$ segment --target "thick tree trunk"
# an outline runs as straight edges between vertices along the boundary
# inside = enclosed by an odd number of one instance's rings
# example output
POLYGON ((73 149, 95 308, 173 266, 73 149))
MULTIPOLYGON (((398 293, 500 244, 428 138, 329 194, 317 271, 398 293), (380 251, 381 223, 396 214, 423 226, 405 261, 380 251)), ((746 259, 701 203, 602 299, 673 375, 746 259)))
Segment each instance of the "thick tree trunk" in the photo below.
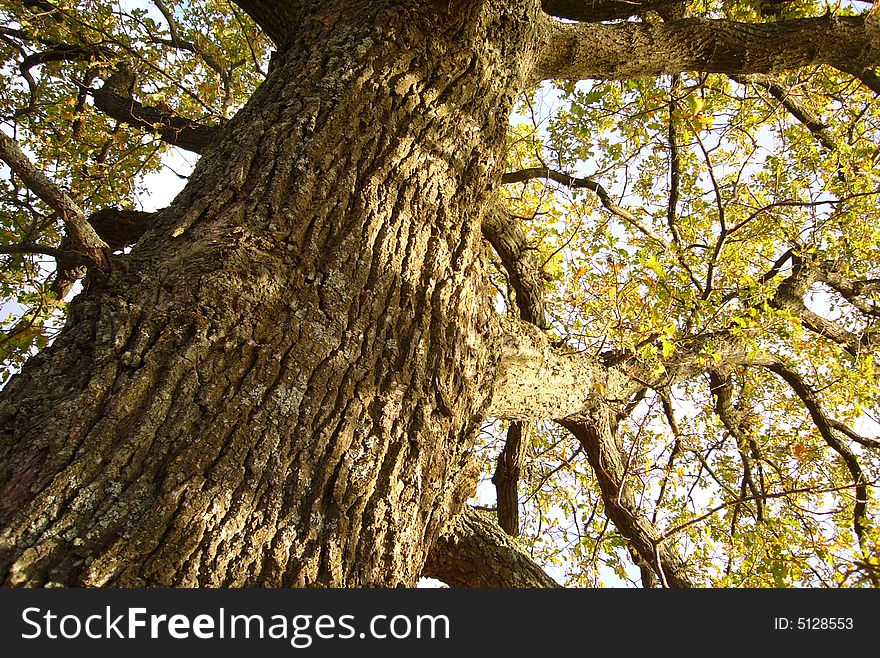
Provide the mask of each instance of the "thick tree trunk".
POLYGON ((127 257, 116 257, 114 273, 75 300, 68 325, 52 347, 33 358, 2 394, 0 402, 0 578, 5 585, 230 586, 413 585, 443 525, 459 511, 467 490, 469 448, 491 391, 493 372, 483 340, 490 314, 482 287, 480 217, 499 178, 507 117, 532 57, 527 48, 538 3, 473 1, 459 3, 325 2, 291 31, 269 79, 206 152, 187 188, 127 257))

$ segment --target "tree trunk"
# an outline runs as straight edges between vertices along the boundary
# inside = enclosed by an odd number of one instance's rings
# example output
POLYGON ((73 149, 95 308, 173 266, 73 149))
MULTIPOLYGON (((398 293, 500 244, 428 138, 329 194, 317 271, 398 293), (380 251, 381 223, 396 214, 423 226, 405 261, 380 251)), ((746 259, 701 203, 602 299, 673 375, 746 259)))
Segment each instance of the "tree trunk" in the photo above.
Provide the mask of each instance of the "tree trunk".
POLYGON ((492 388, 493 370, 483 338, 491 314, 483 288, 480 219, 499 177, 508 113, 533 57, 528 50, 538 2, 321 2, 291 30, 269 78, 205 153, 187 187, 130 254, 114 258, 114 271, 75 299, 67 326, 52 347, 36 355, 5 389, 0 400, 0 578, 5 585, 170 586, 413 586, 433 543, 469 493, 469 450, 492 388))

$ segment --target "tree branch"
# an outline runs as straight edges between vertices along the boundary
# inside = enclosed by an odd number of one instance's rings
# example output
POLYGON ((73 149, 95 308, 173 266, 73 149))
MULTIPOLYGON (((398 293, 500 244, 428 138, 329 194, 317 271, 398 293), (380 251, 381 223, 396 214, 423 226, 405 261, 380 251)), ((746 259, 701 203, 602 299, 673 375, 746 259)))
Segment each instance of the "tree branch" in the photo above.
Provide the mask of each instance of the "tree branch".
POLYGON ((482 227, 483 236, 488 240, 500 258, 512 286, 516 294, 516 303, 522 319, 543 329, 547 327, 542 271, 521 227, 517 221, 499 205, 484 216, 482 227))
POLYGON ((155 223, 156 213, 120 209, 113 207, 108 207, 94 213, 87 219, 97 233, 108 245, 113 250, 121 249, 134 244, 155 223))
POLYGON ((880 292, 880 279, 851 279, 840 274, 832 263, 822 263, 820 267, 820 279, 844 297, 853 306, 866 315, 880 317, 880 305, 864 297, 870 294, 880 292))
POLYGON ((668 390, 660 391, 660 397, 662 409, 668 425, 673 434, 674 440, 667 462, 665 473, 661 481, 656 501, 654 507, 654 512, 651 521, 656 524, 658 511, 664 499, 668 483, 669 473, 672 471, 676 458, 682 449, 682 439, 680 429, 675 416, 671 398, 668 390))
POLYGON ((293 29, 298 24, 300 3, 292 0, 232 0, 232 2, 250 16, 253 20, 279 48, 284 48, 293 29))
POLYGON ((616 443, 610 418, 612 414, 600 409, 591 418, 578 421, 567 420, 560 423, 574 435, 586 452, 600 488, 608 517, 638 556, 643 565, 650 565, 662 586, 672 588, 692 588, 694 584, 685 564, 670 546, 661 544, 662 534, 640 510, 631 485, 626 484, 626 457, 616 443))
POLYGON ((839 70, 850 75, 859 80, 868 88, 876 94, 880 96, 880 75, 868 68, 860 66, 857 64, 850 62, 834 66, 839 70))
POLYGON ((678 140, 677 120, 678 101, 676 97, 679 92, 682 77, 678 74, 674 74, 671 80, 669 93, 670 97, 667 126, 668 132, 668 141, 670 152, 669 166, 670 170, 670 184, 667 211, 667 224, 674 244, 680 251, 681 243, 677 228, 678 212, 678 204, 680 188, 681 155, 678 140))
POLYGON ((498 526, 475 510, 465 506, 463 511, 440 538, 431 550, 422 575, 439 579, 451 587, 470 588, 556 588, 560 586, 534 563, 518 542, 505 534, 498 526))
POLYGON ((764 491, 763 480, 760 487, 756 484, 752 471, 752 466, 749 451, 756 455, 758 451, 757 444, 751 436, 751 432, 743 413, 735 408, 733 402, 733 387, 730 373, 712 369, 709 373, 711 388, 715 403, 714 408, 715 412, 724 425, 730 435, 736 442, 743 468, 743 484, 751 493, 756 505, 756 512, 755 517, 757 522, 763 522, 764 491))
POLYGON ((497 516, 500 527, 508 534, 512 536, 519 536, 519 515, 518 482, 528 446, 528 441, 526 437, 528 424, 520 421, 514 421, 509 424, 505 444, 499 456, 492 481, 496 488, 497 516))
POLYGON ((839 150, 838 146, 828 130, 827 126, 805 105, 793 95, 791 91, 770 75, 750 74, 752 75, 732 76, 735 81, 741 84, 752 84, 765 90, 775 99, 813 135, 816 139, 826 150, 834 152, 839 150))
POLYGON ((726 20, 691 18, 664 23, 627 22, 616 24, 566 24, 547 19, 544 39, 534 69, 534 79, 622 79, 693 71, 738 74, 769 73, 823 64, 844 68, 857 61, 862 68, 880 65, 880 26, 862 17, 829 16, 768 23, 743 23, 726 20))
POLYGON ((132 98, 130 93, 122 94, 120 85, 111 83, 114 74, 102 88, 90 90, 96 108, 120 122, 151 132, 157 133, 163 141, 196 153, 202 153, 219 131, 220 127, 204 125, 160 108, 144 105, 132 98))
POLYGON ((510 317, 497 316, 492 338, 498 365, 492 398, 486 414, 502 419, 523 421, 562 418, 578 414, 590 400, 594 400, 607 374, 604 367, 592 355, 584 353, 564 353, 553 347, 545 334, 534 325, 510 317))
POLYGON ((507 316, 497 316, 488 339, 492 342, 497 365, 496 376, 487 414, 500 419, 525 421, 552 420, 578 421, 598 406, 612 400, 625 401, 636 391, 645 387, 661 390, 715 367, 740 365, 753 366, 769 366, 779 361, 775 356, 757 354, 736 335, 728 330, 677 339, 674 354, 658 369, 656 361, 645 362, 632 352, 614 353, 610 359, 601 360, 589 352, 573 352, 551 344, 546 335, 535 326, 507 316))
POLYGON ((83 256, 90 268, 102 272, 107 271, 109 267, 109 247, 98 235, 86 219, 77 204, 60 188, 33 165, 15 141, 0 130, 0 157, 33 193, 57 213, 64 223, 72 249, 83 256))
MULTIPOLYGON (((788 384, 801 400, 808 411, 816 427, 828 446, 840 455, 851 475, 855 486, 856 498, 853 515, 853 528, 860 541, 867 526, 866 509, 868 497, 867 490, 867 481, 856 456, 852 451, 835 433, 835 425, 841 425, 837 421, 833 421, 826 415, 817 396, 799 374, 784 364, 780 359, 766 368, 776 374, 788 384)), ((846 434, 851 437, 851 430, 846 434)))
POLYGON ((85 259, 81 254, 74 252, 57 248, 42 245, 35 243, 17 243, 19 244, 0 245, 0 254, 38 254, 47 255, 56 258, 67 258, 80 262, 85 259))
POLYGON ((804 301, 805 294, 813 283, 824 280, 821 268, 800 258, 795 257, 793 273, 780 284, 769 304, 774 308, 788 311, 799 317, 804 327, 817 334, 826 337, 841 346, 854 358, 880 347, 880 333, 867 331, 860 335, 854 334, 836 322, 823 317, 809 309, 804 301))
MULTIPOLYGON (((482 231, 500 257, 514 291, 520 318, 525 322, 532 324, 541 329, 547 329, 542 270, 528 244, 521 225, 500 206, 496 205, 493 212, 483 219, 482 231)), ((496 488, 497 514, 499 525, 508 535, 515 536, 519 535, 519 512, 518 483, 521 469, 529 445, 527 440, 529 424, 521 421, 511 421, 504 446, 499 456, 492 481, 496 488)))
POLYGON ((699 282, 682 256, 681 250, 669 244, 667 240, 640 220, 629 211, 617 204, 602 185, 593 179, 575 177, 547 167, 534 167, 503 174, 501 184, 512 184, 538 178, 545 178, 574 189, 588 189, 596 193, 605 209, 655 242, 665 251, 675 254, 678 263, 688 275, 691 281, 701 293, 702 289, 699 282))
POLYGON ((505 173, 502 177, 501 184, 512 184, 538 178, 549 179, 573 189, 588 189, 596 193, 604 207, 610 212, 635 228, 665 248, 671 248, 664 238, 645 225, 630 212, 616 204, 602 185, 593 179, 576 177, 547 167, 533 167, 517 171, 505 173))

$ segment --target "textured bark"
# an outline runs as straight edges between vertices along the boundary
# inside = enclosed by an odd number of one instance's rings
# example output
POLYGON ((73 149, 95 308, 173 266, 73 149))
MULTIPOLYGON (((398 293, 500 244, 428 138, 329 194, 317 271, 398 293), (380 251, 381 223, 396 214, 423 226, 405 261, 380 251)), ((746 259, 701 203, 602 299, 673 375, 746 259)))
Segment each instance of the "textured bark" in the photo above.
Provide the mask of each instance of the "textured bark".
POLYGON ((296 30, 265 83, 207 151, 180 197, 159 215, 129 255, 115 258, 111 277, 75 300, 67 327, 51 348, 31 359, 0 398, 0 577, 6 585, 310 586, 413 585, 436 538, 467 496, 469 452, 495 376, 487 335, 490 310, 483 292, 479 219, 500 176, 507 117, 527 71, 538 3, 472 1, 447 14, 447 3, 323 2, 296 30))
POLYGON ((498 526, 468 507, 443 534, 431 553, 425 567, 424 575, 439 579, 451 587, 538 588, 554 588, 560 586, 534 563, 518 543, 506 535, 498 526))
POLYGON ((502 419, 523 421, 562 418, 579 414, 603 386, 602 381, 607 375, 607 371, 591 354, 577 352, 567 353, 554 347, 544 333, 534 325, 508 317, 495 320, 492 329, 495 351, 499 356, 499 366, 495 377, 493 394, 487 411, 491 415, 502 419))
MULTIPOLYGON (((664 23, 564 24, 540 13, 540 7, 573 12, 576 3, 509 0, 326 2, 235 0, 279 46, 266 81, 235 119, 211 131, 133 103, 123 74, 95 94, 96 105, 143 129, 160 122, 163 138, 204 153, 189 183, 170 208, 153 215, 97 213, 91 226, 70 200, 49 188, 43 198, 67 219, 73 247, 95 266, 106 249, 98 234, 116 246, 141 236, 131 254, 111 258, 109 274, 93 277, 71 308, 68 324, 51 348, 35 356, 0 394, 0 581, 6 585, 315 586, 414 585, 433 547, 430 569, 452 584, 539 586, 547 580, 497 529, 459 511, 475 483, 469 458, 475 431, 486 414, 517 421, 560 418, 581 442, 596 473, 608 514, 637 556, 666 586, 693 584, 674 548, 638 510, 615 429, 614 405, 630 398, 633 387, 666 386, 703 370, 706 345, 726 363, 769 366, 794 387, 845 461, 834 432, 843 432, 775 361, 762 362, 725 332, 681 342, 659 376, 626 353, 603 359, 559 350, 534 323, 493 318, 484 290, 481 225, 502 176, 507 119, 518 91, 539 78, 623 78, 690 70, 750 74, 828 63, 873 84, 869 68, 880 63, 877 21, 839 16, 754 25, 693 19, 664 23)), ((522 318, 544 325, 539 273, 514 229, 487 223, 485 228, 515 279, 522 318)), ((599 183, 585 181, 607 208, 653 238, 639 221, 610 203, 599 183)), ((579 181, 544 170, 527 172, 575 185, 579 181)))

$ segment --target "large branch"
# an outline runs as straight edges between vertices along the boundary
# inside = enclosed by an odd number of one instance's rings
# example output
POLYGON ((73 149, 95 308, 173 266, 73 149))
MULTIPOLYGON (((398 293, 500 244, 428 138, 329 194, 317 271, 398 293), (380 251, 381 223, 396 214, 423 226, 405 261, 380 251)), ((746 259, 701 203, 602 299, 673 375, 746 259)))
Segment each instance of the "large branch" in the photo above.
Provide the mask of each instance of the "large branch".
POLYGON ((545 334, 535 326, 507 316, 496 316, 491 336, 498 365, 492 395, 486 414, 503 420, 523 421, 558 420, 579 421, 600 405, 610 401, 625 402, 640 388, 648 387, 660 390, 705 372, 711 367, 726 365, 770 366, 778 361, 775 357, 756 354, 741 338, 728 330, 677 339, 674 353, 658 370, 656 361, 645 362, 632 352, 610 353, 609 357, 601 360, 591 353, 575 351, 552 344, 545 334))
MULTIPOLYGON (((860 334, 853 333, 839 323, 823 317, 809 309, 803 299, 814 282, 832 278, 841 283, 848 283, 841 277, 834 277, 833 271, 821 263, 817 263, 794 257, 793 274, 780 283, 774 295, 769 301, 771 307, 793 313, 800 319, 804 327, 817 334, 834 341, 855 358, 880 347, 880 334, 876 331, 865 331, 860 334)), ((859 298, 851 294, 852 299, 857 303, 859 298)))
POLYGON ((482 232, 500 258, 516 296, 515 301, 522 319, 541 328, 547 328, 543 282, 543 273, 540 265, 535 257, 535 249, 529 246, 525 233, 515 218, 510 215, 498 204, 494 209, 485 216, 482 223, 482 232))
POLYGON ((104 88, 91 90, 96 108, 118 121, 159 135, 163 141, 196 153, 202 153, 220 129, 216 126, 204 125, 159 108, 144 105, 127 95, 120 94, 108 89, 104 88))
POLYGON ((109 207, 100 210, 89 216, 88 220, 100 238, 104 240, 112 250, 122 249, 135 243, 156 222, 156 213, 122 209, 114 207, 109 207))
MULTIPOLYGON (((563 419, 561 424, 572 432, 584 448, 597 477, 609 517, 633 549, 641 566, 648 566, 657 576, 658 581, 670 587, 690 587, 692 583, 683 563, 672 548, 662 544, 660 532, 638 508, 635 495, 627 481, 626 460, 615 440, 609 404, 622 401, 637 381, 630 373, 641 371, 628 362, 624 368, 605 366, 590 353, 566 351, 551 345, 545 334, 533 325, 506 317, 499 317, 495 330, 496 354, 499 359, 498 372, 488 415, 514 420, 563 419)), ((704 349, 703 341, 694 341, 690 351, 684 350, 674 374, 682 375, 705 366, 699 355, 704 349)), ((651 368, 644 367, 644 376, 648 378, 651 368)))
POLYGON ((880 25, 875 21, 857 17, 827 16, 768 23, 751 23, 693 18, 661 23, 629 22, 614 24, 569 24, 547 19, 544 41, 535 65, 534 79, 622 79, 693 71, 725 73, 735 75, 776 72, 823 64, 845 69, 857 61, 862 69, 880 64, 880 25))
MULTIPOLYGON (((547 329, 542 267, 538 262, 534 248, 529 245, 521 224, 497 203, 495 207, 483 220, 482 231, 501 259, 509 280, 515 291, 515 297, 520 319, 542 329, 547 329)), ((507 534, 514 536, 519 535, 519 508, 518 485, 520 473, 528 448, 529 424, 521 421, 512 421, 509 426, 504 447, 499 455, 495 472, 492 481, 496 488, 497 510, 498 523, 507 534)))
POLYGON ((436 543, 432 549, 422 575, 440 580, 451 587, 472 588, 555 588, 560 586, 534 563, 517 541, 508 536, 495 523, 466 506, 463 511, 436 543))
MULTIPOLYGON (((114 207, 108 207, 93 213, 87 220, 97 234, 107 245, 109 249, 114 251, 134 244, 155 221, 155 213, 119 209, 114 207)), ((86 274, 83 258, 76 252, 59 249, 48 250, 44 249, 25 250, 31 253, 44 253, 55 256, 57 266, 51 288, 59 300, 65 297, 76 281, 86 274)), ((70 246, 70 238, 65 238, 61 247, 70 246)))
POLYGON ((288 38, 299 19, 299 10, 302 3, 294 0, 232 0, 233 3, 247 13, 254 21, 279 48, 283 48, 286 44, 288 38))
POLYGON ((98 235, 95 230, 88 222, 79 206, 59 187, 34 166, 15 141, 0 130, 0 157, 31 191, 60 216, 65 226, 72 250, 82 255, 90 268, 104 271, 109 267, 108 256, 108 246, 98 235))
POLYGON ((579 421, 568 420, 560 423, 574 435, 586 453, 597 479, 608 517, 627 541, 640 567, 648 568, 656 574, 658 580, 665 588, 694 588, 694 583, 685 563, 672 546, 663 543, 661 533, 639 508, 632 483, 633 478, 627 478, 627 457, 616 443, 610 412, 599 410, 591 414, 592 418, 579 421))
POLYGON ((534 325, 509 317, 498 316, 493 338, 498 366, 492 397, 487 413, 497 418, 522 421, 562 418, 579 413, 589 401, 595 399, 596 391, 605 385, 601 383, 607 376, 605 368, 590 354, 578 352, 566 353, 553 346, 545 334, 534 325))

